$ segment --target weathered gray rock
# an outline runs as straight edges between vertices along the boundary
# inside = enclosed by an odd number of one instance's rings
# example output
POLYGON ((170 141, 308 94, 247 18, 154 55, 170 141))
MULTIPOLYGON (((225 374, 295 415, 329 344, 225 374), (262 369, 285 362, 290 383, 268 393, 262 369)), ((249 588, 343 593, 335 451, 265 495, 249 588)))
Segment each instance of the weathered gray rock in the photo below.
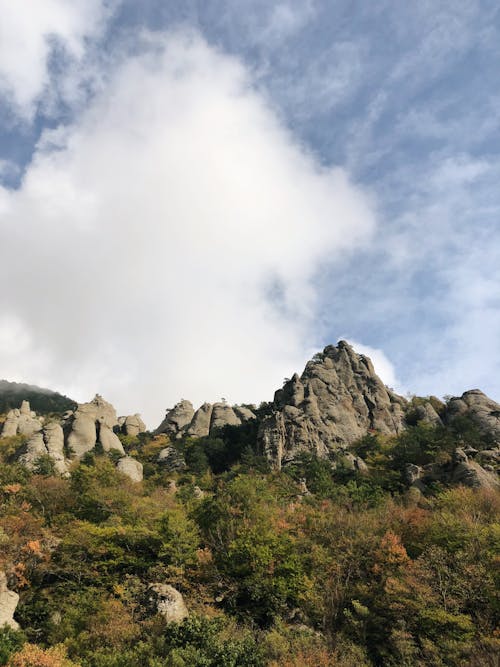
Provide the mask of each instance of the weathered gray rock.
POLYGON ((397 434, 403 429, 406 400, 390 391, 376 374, 370 360, 363 355, 356 354, 348 343, 340 341, 337 347, 329 346, 308 363, 301 377, 296 374, 274 395, 274 414, 262 421, 259 433, 259 439, 263 453, 279 468, 302 451, 313 453, 319 457, 328 458, 336 451, 357 440, 371 430, 386 434, 397 434))
POLYGON ((67 474, 69 463, 66 459, 64 448, 64 435, 63 430, 60 424, 56 422, 48 422, 43 429, 43 437, 47 453, 54 461, 56 470, 62 475, 67 474))
POLYGON ((234 405, 233 410, 237 417, 243 422, 251 420, 257 418, 253 411, 246 407, 242 406, 234 405))
POLYGON ((227 425, 239 425, 242 423, 240 418, 235 413, 231 406, 222 402, 213 404, 210 426, 210 433, 215 429, 221 428, 227 425))
POLYGON ((118 420, 121 430, 125 435, 134 437, 146 431, 146 425, 142 420, 139 414, 135 414, 124 417, 120 417, 118 420))
POLYGON ((196 485, 193 489, 193 494, 194 498, 198 499, 202 499, 205 497, 205 493, 200 487, 196 485))
POLYGON ((106 401, 98 394, 90 402, 78 405, 78 407, 75 414, 85 414, 93 418, 95 422, 99 421, 99 423, 107 425, 111 429, 118 425, 118 421, 116 411, 110 403, 106 401))
POLYGON ((167 622, 180 622, 186 618, 189 614, 182 595, 180 592, 170 585, 159 583, 154 583, 149 585, 148 590, 150 609, 155 613, 161 614, 165 618, 167 622))
POLYGON ((409 484, 418 486, 421 490, 425 490, 426 486, 433 482, 438 482, 455 485, 459 484, 473 488, 500 489, 500 482, 497 475, 493 469, 487 470, 476 462, 468 457, 463 448, 457 448, 454 452, 450 462, 441 464, 437 463, 428 464, 422 467, 410 464, 406 468, 406 477, 409 484))
POLYGON ((470 418, 480 429, 483 433, 491 435, 496 443, 500 443, 500 405, 491 399, 478 389, 474 389, 464 393, 461 397, 456 397, 449 400, 446 410, 446 421, 449 423, 459 416, 465 416, 470 418))
POLYGON ((93 400, 87 403, 79 404, 76 410, 67 414, 64 424, 64 428, 68 432, 67 441, 68 448, 73 458, 80 458, 95 447, 98 439, 105 452, 115 449, 124 454, 123 446, 112 429, 119 424, 114 407, 97 394, 93 400))
POLYGON ((6 419, 3 425, 2 432, 2 437, 11 437, 17 435, 17 429, 20 413, 19 409, 14 409, 7 412, 6 419))
POLYGON ((143 479, 143 465, 139 461, 134 458, 129 456, 126 456, 118 460, 116 467, 118 471, 127 476, 134 482, 141 482, 143 479))
POLYGON ((157 462, 169 472, 175 472, 184 470, 186 467, 185 459, 181 453, 173 447, 168 446, 160 451, 158 457, 157 462))
POLYGON ((441 418, 433 406, 428 400, 415 408, 415 412, 417 417, 417 421, 423 421, 430 424, 437 426, 438 425, 442 425, 443 423, 441 418))
POLYGON ((108 452, 112 450, 115 450, 125 455, 125 452, 122 443, 118 437, 110 427, 105 423, 98 423, 98 441, 101 445, 104 451, 108 452))
POLYGON ((41 431, 32 434, 27 441, 22 447, 18 456, 18 461, 30 470, 34 470, 37 461, 40 457, 47 454, 47 450, 43 439, 43 435, 41 431))
POLYGON ((204 403, 195 413, 191 421, 186 430, 186 435, 194 437, 207 437, 210 433, 210 428, 213 406, 209 403, 204 403))
POLYGON ((194 409, 191 402, 183 399, 178 403, 171 410, 167 411, 166 417, 160 425, 154 432, 155 435, 164 433, 174 438, 181 437, 186 429, 192 421, 194 414, 194 409))
POLYGON ((6 625, 16 630, 19 629, 19 624, 14 620, 13 616, 19 600, 19 595, 13 591, 9 590, 7 584, 7 578, 4 572, 0 572, 0 627, 6 625))
POLYGON ((77 410, 73 417, 71 425, 71 430, 68 436, 67 442, 71 457, 80 458, 95 447, 97 435, 95 419, 93 415, 77 410))
POLYGON ((13 409, 8 412, 2 430, 2 437, 9 437, 17 435, 24 435, 29 437, 34 433, 40 431, 42 427, 42 422, 31 409, 28 401, 22 401, 20 409, 13 409))

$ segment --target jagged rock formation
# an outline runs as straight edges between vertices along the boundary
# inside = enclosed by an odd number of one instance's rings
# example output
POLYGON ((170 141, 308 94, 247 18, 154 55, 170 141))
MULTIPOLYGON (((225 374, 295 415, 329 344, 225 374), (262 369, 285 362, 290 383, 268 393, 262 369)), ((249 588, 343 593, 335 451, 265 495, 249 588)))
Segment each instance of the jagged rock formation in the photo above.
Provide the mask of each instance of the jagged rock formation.
POLYGON ((188 610, 185 604, 182 594, 171 585, 159 583, 154 583, 149 585, 148 590, 149 605, 152 612, 160 614, 165 618, 167 622, 180 622, 189 615, 188 610))
POLYGON ((35 412, 31 410, 29 402, 23 399, 20 409, 11 409, 7 414, 2 431, 2 437, 8 437, 20 435, 30 436, 41 429, 42 425, 41 420, 37 417, 35 412))
POLYGON ((457 417, 462 416, 469 417, 480 429, 484 433, 493 437, 496 443, 500 443, 500 405, 491 399, 478 389, 475 389, 464 392, 461 397, 454 397, 449 400, 446 410, 446 421, 450 422, 457 417))
POLYGON ((114 407, 97 394, 92 401, 79 405, 75 411, 67 413, 65 420, 64 427, 68 434, 67 439, 67 444, 72 456, 76 458, 80 458, 95 447, 98 442, 106 452, 114 449, 125 455, 123 447, 118 437, 112 429, 119 424, 114 407))
POLYGON ((7 578, 5 572, 0 572, 0 628, 6 625, 16 630, 19 629, 19 624, 14 620, 13 616, 19 600, 19 595, 15 592, 8 589, 7 582, 7 578))
POLYGON ((143 465, 139 461, 134 458, 130 456, 126 456, 118 460, 116 467, 118 471, 127 476, 134 482, 141 482, 143 479, 143 465))
POLYGON ((215 430, 228 425, 240 425, 244 422, 255 418, 255 414, 250 409, 240 406, 231 406, 223 402, 211 403, 204 403, 199 409, 195 411, 191 402, 183 399, 167 412, 165 419, 154 432, 156 435, 165 433, 175 440, 184 436, 201 437, 208 436, 215 430))
POLYGON ((134 437, 146 431, 146 426, 142 419, 140 415, 136 413, 136 414, 127 416, 123 416, 118 418, 118 423, 121 429, 121 432, 125 435, 134 437))
POLYGON ((425 491, 431 482, 439 482, 447 484, 460 484, 473 488, 500 489, 500 483, 494 470, 486 470, 477 461, 473 460, 480 452, 472 448, 457 448, 449 462, 445 463, 433 463, 423 466, 408 464, 406 471, 406 477, 409 484, 420 491, 425 491))
MULTIPOLYGON (((120 427, 114 407, 97 394, 92 401, 78 405, 75 410, 66 412, 61 423, 54 420, 44 423, 44 419, 31 410, 29 402, 23 401, 20 409, 9 410, 2 431, 2 437, 21 435, 26 436, 26 440, 17 453, 18 460, 31 470, 35 468, 38 458, 47 455, 53 459, 57 471, 66 476, 72 459, 78 459, 98 445, 106 452, 114 450, 126 456, 121 442, 114 430, 120 427)), ((138 414, 122 418, 121 431, 130 435, 145 431, 145 426, 138 414)), ((125 473, 135 478, 139 477, 139 461, 135 467, 129 462, 122 464, 126 469, 125 473)), ((142 465, 140 474, 142 480, 142 465)))
POLYGON ((262 422, 259 433, 259 439, 263 453, 279 468, 304 450, 323 458, 329 458, 330 454, 348 445, 372 430, 385 434, 398 434, 404 426, 404 414, 407 403, 405 399, 388 389, 376 374, 371 362, 366 356, 357 354, 347 342, 341 340, 337 346, 328 346, 306 365, 301 377, 296 374, 274 395, 274 413, 262 422))

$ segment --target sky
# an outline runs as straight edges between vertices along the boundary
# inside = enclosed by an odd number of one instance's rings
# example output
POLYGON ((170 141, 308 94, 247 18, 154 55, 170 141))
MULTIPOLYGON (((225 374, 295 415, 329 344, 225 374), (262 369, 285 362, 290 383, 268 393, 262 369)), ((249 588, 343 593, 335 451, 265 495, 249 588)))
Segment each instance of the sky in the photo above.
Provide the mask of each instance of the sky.
POLYGON ((50 387, 83 402, 99 392, 123 414, 141 412, 151 428, 177 400, 251 402, 270 400, 277 388, 323 346, 344 338, 373 360, 382 380, 401 393, 456 395, 476 386, 500 401, 500 7, 495 0, 431 0, 362 2, 337 0, 168 0, 0 0, 0 278, 3 285, 0 314, 0 377, 50 387))

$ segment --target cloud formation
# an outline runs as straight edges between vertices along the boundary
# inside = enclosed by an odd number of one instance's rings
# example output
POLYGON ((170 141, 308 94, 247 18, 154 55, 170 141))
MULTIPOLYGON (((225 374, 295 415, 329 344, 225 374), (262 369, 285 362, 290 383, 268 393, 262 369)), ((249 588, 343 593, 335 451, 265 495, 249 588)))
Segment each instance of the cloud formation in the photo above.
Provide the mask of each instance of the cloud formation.
MULTIPOLYGON (((44 132, 18 191, 0 189, 3 247, 0 277, 9 287, 5 296, 0 324, 0 364, 6 377, 45 384, 86 400, 98 390, 122 412, 141 410, 152 427, 162 417, 163 409, 183 396, 196 402, 218 399, 222 394, 231 401, 259 401, 270 397, 283 378, 303 366, 305 349, 315 343, 315 279, 322 266, 368 241, 375 225, 370 201, 342 169, 322 167, 284 128, 239 61, 213 49, 197 34, 178 33, 151 38, 142 52, 124 59, 109 77, 109 82, 72 125, 44 132)), ((36 89, 28 87, 19 99, 23 104, 33 99, 36 89)))
POLYGON ((11 112, 25 120, 31 120, 35 112, 36 105, 47 91, 50 78, 50 59, 59 56, 74 64, 82 61, 86 53, 88 40, 98 35, 101 31, 110 12, 111 2, 104 0, 37 0, 26 6, 16 0, 0 0, 0 93, 8 105, 11 112))

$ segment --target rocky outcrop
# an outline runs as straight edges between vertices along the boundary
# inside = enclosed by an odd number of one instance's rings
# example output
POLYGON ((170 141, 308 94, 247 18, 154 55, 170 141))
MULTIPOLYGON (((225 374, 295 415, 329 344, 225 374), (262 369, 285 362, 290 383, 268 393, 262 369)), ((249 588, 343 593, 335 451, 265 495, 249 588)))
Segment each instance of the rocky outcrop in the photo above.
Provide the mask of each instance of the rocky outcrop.
POLYGON ((186 618, 189 614, 182 595, 179 591, 170 585, 159 583, 154 583, 149 585, 148 590, 148 600, 151 611, 162 615, 167 622, 180 622, 186 618))
POLYGON ((365 356, 356 353, 348 343, 340 341, 337 346, 329 346, 306 365, 302 376, 294 375, 275 395, 273 404, 274 412, 262 422, 259 432, 259 439, 262 451, 277 468, 290 461, 301 452, 310 452, 322 458, 330 458, 333 453, 372 431, 388 434, 397 434, 403 429, 406 400, 388 389, 376 374, 370 360, 365 356))
POLYGON ((195 411, 191 402, 183 400, 167 412, 165 419, 153 433, 158 434, 164 433, 175 439, 186 436, 197 437, 205 437, 210 435, 215 431, 227 425, 239 426, 244 422, 255 418, 255 414, 248 408, 241 406, 231 406, 222 401, 213 404, 205 403, 195 411))
POLYGON ((164 448, 159 452, 157 461, 163 468, 169 472, 176 472, 184 470, 186 467, 186 463, 182 453, 173 447, 169 446, 164 448))
POLYGON ((236 414, 232 407, 225 403, 220 402, 214 404, 213 407, 210 426, 210 432, 216 429, 219 429, 227 425, 232 425, 236 426, 241 425, 242 421, 236 414))
POLYGON ((491 399, 478 389, 473 389, 462 394, 462 397, 455 397, 450 399, 447 405, 446 412, 446 421, 449 423, 458 417, 468 417, 474 422, 485 435, 489 435, 496 444, 500 444, 500 405, 491 399))
POLYGON ((146 426, 142 419, 140 415, 136 413, 136 414, 118 418, 118 422, 122 433, 125 435, 134 437, 146 431, 146 426))
POLYGON ((8 589, 7 578, 5 572, 0 572, 0 628, 6 625, 15 630, 19 629, 19 625, 13 618, 19 599, 19 595, 13 591, 8 589))
POLYGON ((95 448, 97 442, 107 452, 113 449, 125 455, 122 444, 112 429, 119 424, 114 407, 97 394, 92 401, 79 405, 75 411, 67 413, 65 421, 64 428, 67 433, 67 443, 70 454, 73 458, 80 458, 85 454, 95 448))
POLYGON ((210 431, 213 406, 209 403, 204 403, 195 413, 185 432, 187 436, 198 437, 205 437, 209 435, 210 431))
POLYGON ((120 459, 119 459, 116 465, 117 470, 128 477, 134 482, 141 482, 143 479, 143 465, 139 461, 134 458, 129 456, 126 456, 120 459))
POLYGON ((37 417, 35 412, 31 411, 29 402, 24 400, 19 409, 14 409, 9 411, 6 416, 2 431, 2 437, 9 437, 17 435, 23 435, 28 437, 42 428, 42 423, 41 419, 37 417))
POLYGON ((154 432, 155 436, 164 433, 173 438, 181 437, 184 432, 190 424, 194 416, 194 409, 191 402, 183 399, 178 403, 172 409, 168 410, 165 418, 158 428, 154 432))
POLYGON ((500 483, 497 475, 493 469, 487 470, 472 458, 480 453, 469 447, 469 454, 462 448, 457 448, 448 463, 433 463, 422 466, 409 464, 406 469, 406 477, 408 484, 422 491, 426 490, 429 484, 436 482, 453 485, 462 485, 473 488, 494 489, 500 489, 500 483))

